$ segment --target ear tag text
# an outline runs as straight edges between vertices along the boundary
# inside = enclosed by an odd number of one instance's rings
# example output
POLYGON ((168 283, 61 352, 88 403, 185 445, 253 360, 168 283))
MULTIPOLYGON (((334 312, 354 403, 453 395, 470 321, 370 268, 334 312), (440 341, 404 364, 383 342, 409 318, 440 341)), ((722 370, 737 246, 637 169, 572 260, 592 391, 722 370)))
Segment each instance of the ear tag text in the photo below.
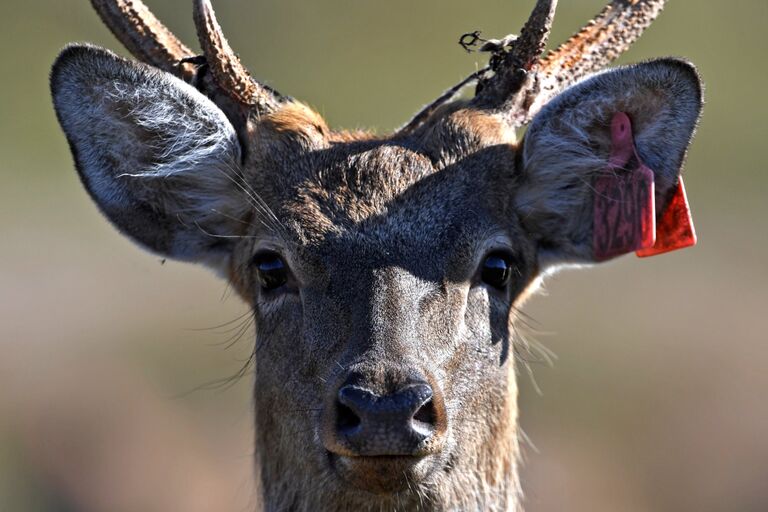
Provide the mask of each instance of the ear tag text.
POLYGON ((630 252, 651 249, 656 241, 655 202, 655 184, 653 171, 642 163, 635 150, 630 119, 626 113, 620 112, 614 115, 611 125, 611 152, 607 168, 593 179, 594 206, 593 229, 593 246, 594 258, 599 262, 630 252))

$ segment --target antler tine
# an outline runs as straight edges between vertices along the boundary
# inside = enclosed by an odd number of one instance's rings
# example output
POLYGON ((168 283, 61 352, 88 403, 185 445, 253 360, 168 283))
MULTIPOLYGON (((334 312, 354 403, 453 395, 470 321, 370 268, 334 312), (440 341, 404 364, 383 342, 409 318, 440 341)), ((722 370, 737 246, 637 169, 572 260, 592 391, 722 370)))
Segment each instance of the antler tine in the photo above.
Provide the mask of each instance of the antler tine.
POLYGON ((589 23, 567 41, 540 61, 538 74, 539 92, 534 104, 528 109, 524 122, 528 121, 554 96, 562 90, 590 73, 595 72, 605 67, 615 60, 631 46, 653 22, 662 10, 666 0, 613 0, 589 23))
POLYGON ((481 80, 479 86, 475 104, 487 108, 500 107, 508 102, 524 85, 527 75, 536 65, 547 43, 558 0, 538 0, 528 20, 522 29, 519 37, 512 43, 510 51, 501 51, 494 54, 496 63, 492 57, 491 68, 495 73, 491 78, 481 80))
POLYGON ((181 60, 195 55, 174 34, 157 19, 141 0, 91 0, 92 5, 106 25, 120 42, 139 60, 190 81, 194 75, 194 71, 192 67, 180 64, 181 60))
POLYGON ((210 0, 194 0, 194 19, 201 47, 214 80, 219 87, 240 104, 265 112, 275 110, 279 101, 279 96, 270 88, 254 80, 228 43, 216 18, 210 0))
POLYGON ((517 64, 527 71, 531 69, 544 51, 548 40, 557 5, 557 0, 538 0, 528 20, 524 26, 519 37, 515 40, 511 50, 506 58, 507 62, 517 64))
POLYGON ((577 80, 586 74, 605 67, 617 58, 633 44, 655 19, 664 7, 666 0, 613 0, 589 23, 562 45, 542 59, 540 66, 542 73, 555 74, 567 72, 566 78, 577 80))

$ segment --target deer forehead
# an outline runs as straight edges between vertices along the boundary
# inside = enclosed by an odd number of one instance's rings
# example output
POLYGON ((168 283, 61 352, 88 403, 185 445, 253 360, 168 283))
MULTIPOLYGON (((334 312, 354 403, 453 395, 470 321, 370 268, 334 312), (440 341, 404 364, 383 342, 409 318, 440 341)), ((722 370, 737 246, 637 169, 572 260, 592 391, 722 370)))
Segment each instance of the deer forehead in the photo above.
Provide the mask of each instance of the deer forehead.
POLYGON ((294 159, 288 159, 267 178, 273 184, 271 196, 276 215, 292 227, 295 236, 304 243, 332 239, 368 240, 375 245, 433 245, 446 241, 453 242, 493 228, 495 223, 507 224, 510 219, 505 219, 508 198, 502 193, 495 202, 494 188, 511 185, 501 174, 511 175, 512 170, 499 165, 492 154, 471 155, 441 170, 423 153, 410 148, 406 144, 385 140, 346 144, 309 152, 294 159))
POLYGON ((335 280, 346 274, 361 277, 381 268, 399 268, 414 276, 435 282, 467 280, 483 254, 499 244, 529 253, 528 242, 510 208, 508 187, 514 186, 510 155, 516 149, 510 145, 501 145, 474 152, 444 167, 413 140, 374 139, 322 145, 312 150, 303 135, 290 130, 281 133, 281 148, 291 147, 292 141, 301 140, 299 151, 287 151, 267 163, 251 156, 250 184, 272 211, 266 214, 261 208, 251 210, 252 230, 235 251, 229 276, 247 298, 251 269, 247 263, 256 254, 266 250, 278 252, 287 259, 292 270, 308 282, 335 280), (275 229, 275 223, 264 217, 274 214, 281 227, 275 229))

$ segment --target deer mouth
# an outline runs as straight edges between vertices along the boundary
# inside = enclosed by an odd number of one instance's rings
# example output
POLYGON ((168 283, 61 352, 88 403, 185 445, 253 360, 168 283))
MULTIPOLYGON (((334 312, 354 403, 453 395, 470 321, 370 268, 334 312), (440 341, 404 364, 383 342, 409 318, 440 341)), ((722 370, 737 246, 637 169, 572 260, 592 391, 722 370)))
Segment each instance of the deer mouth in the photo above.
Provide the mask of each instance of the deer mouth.
POLYGON ((328 451, 328 460, 333 471, 343 482, 363 491, 379 495, 391 494, 410 489, 426 480, 429 476, 439 465, 439 459, 436 455, 418 456, 385 455, 379 456, 349 456, 341 455, 328 451))

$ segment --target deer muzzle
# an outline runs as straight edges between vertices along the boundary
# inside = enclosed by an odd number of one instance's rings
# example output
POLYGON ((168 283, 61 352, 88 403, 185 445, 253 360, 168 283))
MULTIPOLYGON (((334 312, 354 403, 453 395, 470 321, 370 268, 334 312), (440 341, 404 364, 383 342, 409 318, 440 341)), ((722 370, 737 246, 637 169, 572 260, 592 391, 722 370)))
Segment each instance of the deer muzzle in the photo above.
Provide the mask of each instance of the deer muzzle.
POLYGON ((322 436, 331 464, 338 475, 358 488, 377 493, 396 492, 409 482, 414 483, 426 478, 438 461, 445 444, 447 425, 446 413, 442 393, 434 381, 414 372, 407 372, 408 377, 402 378, 389 374, 378 381, 358 372, 350 372, 333 390, 328 398, 324 412, 322 436))

